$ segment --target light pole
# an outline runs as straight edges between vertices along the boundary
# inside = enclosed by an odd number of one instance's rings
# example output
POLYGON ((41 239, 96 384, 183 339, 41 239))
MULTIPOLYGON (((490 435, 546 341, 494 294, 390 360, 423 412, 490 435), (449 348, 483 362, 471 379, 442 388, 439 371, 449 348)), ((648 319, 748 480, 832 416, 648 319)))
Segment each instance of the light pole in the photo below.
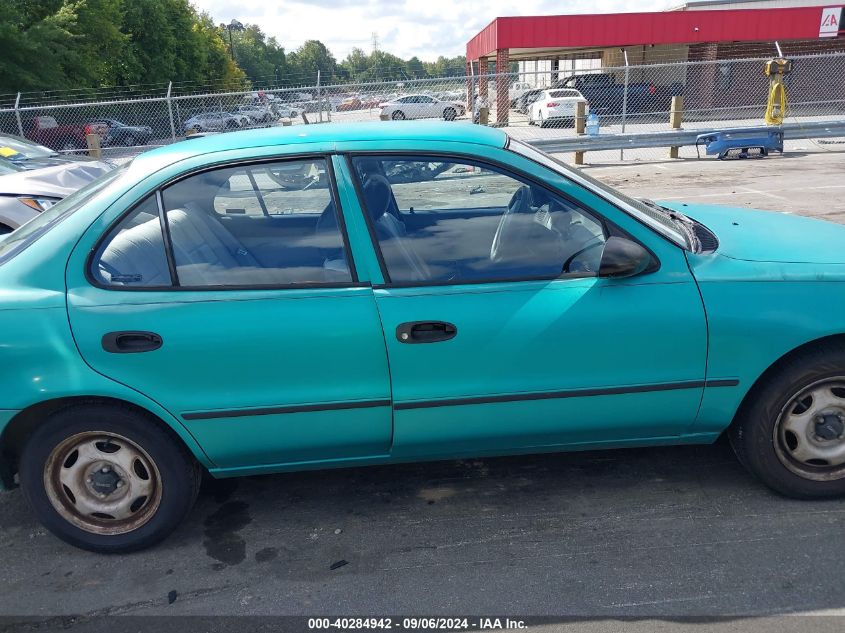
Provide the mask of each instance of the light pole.
POLYGON ((245 30, 244 24, 233 18, 229 24, 221 24, 221 29, 227 30, 230 44, 230 53, 232 60, 236 62, 236 59, 234 53, 233 41, 232 32, 235 31, 241 32, 245 30))

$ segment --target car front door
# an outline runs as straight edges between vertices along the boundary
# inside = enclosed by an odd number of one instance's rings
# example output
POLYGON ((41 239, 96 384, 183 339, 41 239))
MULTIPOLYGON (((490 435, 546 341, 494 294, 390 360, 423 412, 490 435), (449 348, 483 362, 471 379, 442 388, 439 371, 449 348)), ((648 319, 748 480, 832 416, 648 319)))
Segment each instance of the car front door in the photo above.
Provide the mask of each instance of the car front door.
POLYGON ((68 310, 74 337, 85 360, 98 372, 135 389, 162 404, 188 429, 218 468, 238 470, 281 464, 340 460, 387 455, 392 437, 389 379, 384 341, 371 287, 358 282, 345 235, 329 167, 322 156, 199 170, 121 208, 110 211, 90 229, 75 251, 68 268, 68 310))
POLYGON ((560 446, 611 446, 639 441, 674 441, 694 422, 705 382, 706 328, 702 302, 682 251, 583 187, 505 149, 485 148, 485 161, 459 155, 352 155, 347 162, 349 175, 358 179, 359 200, 381 259, 384 282, 374 289, 387 343, 394 402, 394 454, 399 457, 464 455, 537 450, 560 446), (654 254, 653 265, 642 275, 626 279, 599 278, 596 273, 604 244, 612 234, 642 241, 654 254), (390 174, 404 162, 401 182, 389 183, 390 174), (430 166, 431 161, 443 161, 446 169, 416 169, 412 165, 430 166))

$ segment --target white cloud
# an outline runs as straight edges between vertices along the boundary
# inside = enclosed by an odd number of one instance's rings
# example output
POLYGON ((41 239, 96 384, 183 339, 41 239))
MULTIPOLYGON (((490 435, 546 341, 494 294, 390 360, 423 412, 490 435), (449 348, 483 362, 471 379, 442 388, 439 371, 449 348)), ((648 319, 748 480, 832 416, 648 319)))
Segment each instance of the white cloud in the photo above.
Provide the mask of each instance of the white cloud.
POLYGON ((192 0, 198 9, 209 12, 218 23, 237 19, 242 22, 258 24, 266 34, 276 37, 287 50, 293 50, 309 39, 319 39, 341 60, 355 47, 371 50, 372 34, 377 32, 380 48, 404 58, 414 55, 426 61, 432 61, 440 55, 452 56, 464 53, 466 42, 497 16, 524 15, 548 15, 578 13, 606 13, 661 10, 679 4, 679 0, 593 0, 589 2, 574 0, 522 0, 518 3, 508 0, 493 0, 462 2, 458 0, 335 0, 274 2, 266 0, 192 0))

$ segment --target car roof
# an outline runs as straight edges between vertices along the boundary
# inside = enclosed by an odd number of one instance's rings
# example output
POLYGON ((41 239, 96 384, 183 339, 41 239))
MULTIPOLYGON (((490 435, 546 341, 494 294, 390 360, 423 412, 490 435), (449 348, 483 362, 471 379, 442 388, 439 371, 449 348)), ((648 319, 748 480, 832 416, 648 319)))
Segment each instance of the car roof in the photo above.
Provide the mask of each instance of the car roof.
POLYGON ((505 146, 508 136, 499 129, 467 123, 424 121, 418 122, 410 121, 392 122, 370 122, 283 126, 223 133, 193 140, 189 143, 176 143, 151 150, 138 156, 136 162, 160 162, 169 158, 180 159, 190 156, 236 149, 258 148, 273 145, 304 145, 314 143, 385 141, 397 140, 404 141, 445 141, 470 143, 500 148, 505 146))

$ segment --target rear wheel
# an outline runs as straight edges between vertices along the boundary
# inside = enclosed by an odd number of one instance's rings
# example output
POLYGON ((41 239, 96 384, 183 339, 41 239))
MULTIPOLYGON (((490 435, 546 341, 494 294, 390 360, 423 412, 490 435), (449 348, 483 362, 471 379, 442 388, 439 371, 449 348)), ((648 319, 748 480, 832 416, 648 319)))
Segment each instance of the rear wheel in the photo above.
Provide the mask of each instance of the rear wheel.
POLYGON ((743 407, 729 433, 730 440, 742 463, 768 486, 785 495, 801 498, 831 497, 845 494, 845 348, 809 351, 790 359, 756 388, 749 403, 743 407))
POLYGON ((65 541, 80 548, 105 553, 129 552, 153 545, 171 533, 191 509, 199 490, 200 468, 185 448, 152 419, 127 408, 101 405, 80 405, 61 410, 51 415, 32 435, 25 444, 20 461, 20 482, 25 496, 36 515, 46 528, 65 541))
POLYGON ((404 112, 400 111, 402 110, 397 110, 392 113, 392 119, 395 120, 403 120, 406 118, 404 112))

